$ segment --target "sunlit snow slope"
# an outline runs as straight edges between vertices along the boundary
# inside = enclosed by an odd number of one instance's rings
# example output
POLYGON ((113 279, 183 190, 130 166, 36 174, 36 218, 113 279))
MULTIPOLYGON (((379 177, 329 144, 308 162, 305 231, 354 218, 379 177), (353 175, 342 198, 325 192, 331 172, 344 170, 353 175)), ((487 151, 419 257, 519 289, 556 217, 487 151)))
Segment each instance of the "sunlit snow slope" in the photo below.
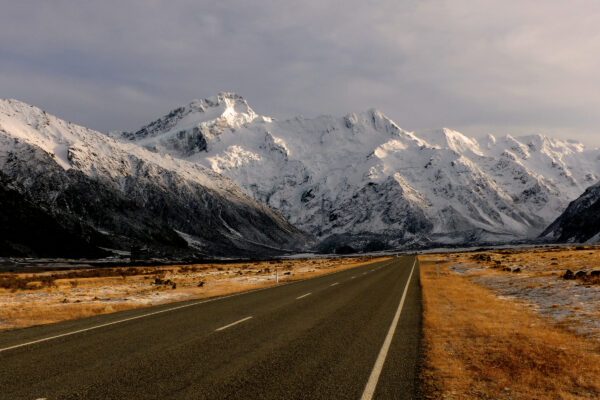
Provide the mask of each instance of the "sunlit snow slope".
POLYGON ((264 254, 275 251, 301 249, 305 241, 305 237, 280 214, 249 197, 231 180, 198 163, 193 163, 166 155, 159 155, 134 144, 116 141, 103 134, 57 118, 37 108, 15 100, 0 100, 0 171, 11 184, 11 188, 26 196, 27 200, 67 222, 71 231, 75 225, 78 232, 97 246, 128 251, 133 246, 148 247, 148 251, 160 254, 239 255, 264 254))

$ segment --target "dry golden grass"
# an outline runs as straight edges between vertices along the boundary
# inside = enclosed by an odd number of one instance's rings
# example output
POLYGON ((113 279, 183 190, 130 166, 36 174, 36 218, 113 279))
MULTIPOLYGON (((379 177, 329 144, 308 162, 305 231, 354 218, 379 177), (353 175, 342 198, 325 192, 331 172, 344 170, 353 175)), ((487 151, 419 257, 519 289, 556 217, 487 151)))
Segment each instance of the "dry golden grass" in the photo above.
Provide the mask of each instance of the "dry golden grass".
MULTIPOLYGON (((421 281, 423 289, 424 315, 424 343, 425 361, 422 376, 426 392, 434 399, 600 399, 600 343, 574 334, 539 317, 520 303, 497 297, 492 291, 472 282, 466 277, 451 272, 448 267, 463 256, 449 255, 430 255, 421 257, 421 281), (436 275, 436 265, 440 262, 440 276, 436 275), (449 257, 453 262, 446 262, 449 257)), ((527 258, 525 254, 514 256, 520 260, 527 258)))
POLYGON ((566 246, 546 247, 527 249, 513 249, 495 250, 483 252, 469 253, 457 253, 450 256, 455 262, 467 262, 475 260, 479 256, 489 256, 492 261, 476 260, 480 264, 492 267, 500 267, 504 266, 521 267, 523 271, 538 274, 557 275, 561 275, 568 269, 575 272, 582 270, 589 272, 595 270, 600 270, 600 246, 594 245, 586 246, 566 246))
POLYGON ((308 278, 354 267, 387 258, 356 257, 350 258, 295 260, 281 260, 247 263, 180 265, 153 267, 100 268, 34 273, 0 273, 0 330, 44 324, 183 300, 207 298, 275 285, 275 269, 278 269, 281 283, 308 278), (168 284, 155 284, 157 280, 171 282, 168 284))

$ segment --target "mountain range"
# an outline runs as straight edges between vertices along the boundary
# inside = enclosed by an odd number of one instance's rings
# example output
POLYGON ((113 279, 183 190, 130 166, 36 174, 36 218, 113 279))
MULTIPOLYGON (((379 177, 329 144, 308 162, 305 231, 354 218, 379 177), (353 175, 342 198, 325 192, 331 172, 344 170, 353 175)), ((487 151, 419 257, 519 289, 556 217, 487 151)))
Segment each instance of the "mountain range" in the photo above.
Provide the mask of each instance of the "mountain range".
POLYGON ((321 116, 314 118, 297 117, 280 120, 257 114, 241 96, 231 93, 221 93, 215 97, 191 102, 132 132, 112 132, 110 136, 125 143, 133 143, 158 154, 205 167, 228 177, 255 199, 281 212, 294 226, 318 238, 324 252, 343 244, 362 250, 439 244, 496 243, 536 238, 589 186, 597 182, 600 175, 600 150, 587 148, 579 142, 554 139, 541 135, 519 137, 490 135, 478 140, 447 128, 416 132, 407 131, 377 110, 349 114, 343 117, 321 116))
POLYGON ((44 256, 95 256, 141 250, 153 257, 264 256, 307 251, 368 251, 441 245, 447 246, 503 243, 536 239, 541 233, 545 240, 560 241, 590 240, 595 235, 573 236, 565 224, 574 219, 561 213, 577 214, 600 197, 600 188, 594 186, 600 176, 600 149, 587 149, 583 144, 539 135, 472 138, 447 128, 412 132, 403 129, 377 109, 342 116, 296 117, 281 120, 257 114, 242 96, 231 93, 222 93, 175 109, 135 131, 121 131, 105 134, 70 123, 17 100, 0 100, 0 198, 5 209, 0 232, 0 255, 12 254, 44 256), (52 236, 54 245, 40 245, 39 236, 52 236), (575 200, 585 191, 584 200, 575 200))

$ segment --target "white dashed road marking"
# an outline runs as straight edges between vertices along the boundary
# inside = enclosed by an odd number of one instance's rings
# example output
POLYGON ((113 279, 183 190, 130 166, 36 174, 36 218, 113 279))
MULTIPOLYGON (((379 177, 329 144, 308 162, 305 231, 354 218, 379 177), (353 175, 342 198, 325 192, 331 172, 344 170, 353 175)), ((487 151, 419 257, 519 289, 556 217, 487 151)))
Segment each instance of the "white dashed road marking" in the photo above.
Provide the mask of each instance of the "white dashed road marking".
POLYGON ((250 316, 249 316, 242 319, 232 323, 216 329, 215 331, 221 331, 228 328, 238 324, 246 321, 254 317, 250 316))

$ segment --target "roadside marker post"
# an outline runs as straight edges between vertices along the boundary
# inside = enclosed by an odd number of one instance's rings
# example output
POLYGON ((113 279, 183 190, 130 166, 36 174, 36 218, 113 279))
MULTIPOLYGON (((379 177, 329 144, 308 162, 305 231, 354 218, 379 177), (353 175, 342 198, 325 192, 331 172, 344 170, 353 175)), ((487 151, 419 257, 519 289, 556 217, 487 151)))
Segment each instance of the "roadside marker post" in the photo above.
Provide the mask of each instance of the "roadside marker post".
POLYGON ((439 277, 439 263, 436 264, 436 269, 437 277, 439 277))
POLYGON ((275 267, 276 271, 276 283, 279 283, 278 268, 278 266, 275 267))

